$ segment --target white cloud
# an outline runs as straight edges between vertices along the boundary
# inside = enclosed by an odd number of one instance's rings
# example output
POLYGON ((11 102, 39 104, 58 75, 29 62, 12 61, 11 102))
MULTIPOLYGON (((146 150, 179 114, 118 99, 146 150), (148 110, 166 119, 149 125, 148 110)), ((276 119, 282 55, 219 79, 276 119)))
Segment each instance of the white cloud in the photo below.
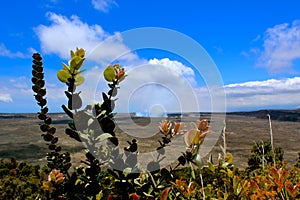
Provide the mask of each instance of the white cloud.
POLYGON ((70 17, 70 19, 65 16, 60 15, 53 13, 47 13, 48 19, 52 22, 50 26, 40 25, 34 29, 37 34, 41 43, 41 47, 43 52, 47 54, 54 53, 58 55, 63 58, 69 58, 69 50, 79 47, 89 50, 93 49, 98 43, 105 39, 109 35, 98 25, 94 25, 90 26, 87 24, 82 22, 78 17, 74 15, 70 17))
POLYGON ((0 101, 7 103, 11 103, 16 101, 15 100, 19 99, 32 94, 31 89, 28 83, 29 83, 29 79, 23 76, 19 77, 15 77, 11 78, 7 77, 1 77, 1 79, 0 86, 1 84, 0 91, 0 101))
MULTIPOLYGON (((14 112, 18 113, 29 112, 34 113, 40 109, 36 102, 34 98, 34 93, 31 88, 32 84, 29 78, 23 76, 19 77, 8 77, 0 76, 0 108, 1 112, 14 112)), ((46 89, 47 91, 46 98, 48 101, 48 106, 51 112, 62 112, 61 105, 66 104, 67 100, 64 94, 65 89, 66 91, 66 86, 62 85, 60 86, 46 82, 46 89)))
POLYGON ((124 66, 125 65, 135 65, 139 63, 144 62, 144 60, 139 58, 135 53, 131 52, 131 51, 127 46, 123 44, 123 40, 121 34, 119 33, 115 33, 114 35, 107 38, 103 41, 102 41, 93 49, 91 50, 87 56, 87 60, 90 60, 95 62, 104 66, 108 65, 116 61, 116 60, 124 66))
MULTIPOLYGON (((168 68, 173 75, 178 77, 179 78, 185 78, 192 84, 196 84, 195 75, 195 74, 192 68, 186 66, 180 62, 175 60, 170 60, 169 58, 165 58, 161 59, 153 58, 148 61, 149 64, 154 65, 161 65, 168 68)), ((168 77, 164 77, 167 79, 168 79, 168 77)))
POLYGON ((293 73, 293 63, 295 60, 300 58, 300 21, 294 21, 291 25, 287 23, 277 25, 271 28, 267 29, 264 39, 264 48, 258 60, 257 66, 265 67, 269 72, 274 73, 288 72, 293 73))
MULTIPOLYGON (((197 107, 197 96, 194 92, 193 85, 196 82, 193 70, 180 62, 167 59, 169 58, 159 59, 154 58, 146 62, 142 62, 134 66, 125 66, 126 72, 128 76, 120 85, 120 90, 118 95, 117 108, 118 112, 123 112, 138 111, 143 112, 145 111, 150 112, 152 107, 156 107, 160 105, 162 107, 167 111, 190 111, 197 107)), ((95 97, 99 102, 99 97, 101 101, 101 95, 98 91, 108 91, 107 85, 102 76, 103 68, 99 67, 95 67, 85 73, 86 81, 79 89, 83 91, 82 96, 85 102, 91 103, 95 102, 95 97)))
MULTIPOLYGON (((48 13, 47 16, 51 23, 50 25, 40 25, 34 29, 40 40, 42 50, 44 54, 55 54, 59 55, 62 59, 68 59, 70 50, 73 49, 75 50, 76 47, 83 48, 87 51, 87 55, 88 59, 96 60, 99 63, 106 63, 111 61, 122 56, 122 52, 130 52, 128 48, 122 43, 122 38, 119 33, 115 33, 112 35, 103 30, 101 26, 96 24, 94 25, 89 25, 81 21, 78 17, 74 15, 69 18, 65 16, 52 13, 48 13)), ((136 57, 133 53, 129 53, 121 58, 124 62, 129 61, 136 59, 136 57)))
POLYGON ((120 102, 118 102, 121 108, 126 109, 125 112, 132 111, 147 112, 151 112, 151 109, 161 108, 160 111, 165 110, 163 111, 170 112, 181 111, 185 112, 199 109, 198 107, 197 96, 191 83, 184 75, 191 74, 187 67, 177 61, 163 60, 157 60, 157 63, 165 63, 163 64, 153 64, 154 59, 147 64, 132 68, 128 72, 128 77, 121 85, 121 89, 119 94, 120 102))
POLYGON ((43 52, 46 53, 56 53, 60 56, 64 58, 69 57, 69 53, 70 49, 74 49, 76 47, 82 47, 90 50, 91 49, 102 40, 109 35, 103 30, 101 26, 97 25, 90 26, 87 24, 82 22, 77 16, 73 15, 69 20, 66 16, 58 15, 54 13, 48 13, 47 15, 48 19, 53 23, 49 26, 41 25, 35 28, 35 30, 40 40, 43 52))
POLYGON ((156 65, 161 65, 166 67, 172 70, 182 76, 194 76, 194 72, 191 68, 184 65, 180 62, 175 60, 170 60, 169 58, 165 58, 161 59, 154 58, 149 60, 149 64, 156 65))
POLYGON ((10 94, 8 93, 6 93, 0 92, 0 101, 7 103, 12 102, 13 102, 13 100, 10 94))
POLYGON ((0 56, 2 56, 12 58, 25 58, 26 56, 22 53, 18 51, 19 52, 12 52, 8 49, 6 47, 4 44, 0 44, 0 56))
POLYGON ((95 9, 98 10, 105 12, 109 12, 108 11, 111 7, 113 5, 117 5, 117 3, 113 0, 92 0, 92 4, 95 9))
POLYGON ((279 79, 271 79, 263 81, 255 81, 225 85, 224 87, 226 92, 227 98, 227 105, 229 110, 232 109, 236 110, 241 108, 252 109, 269 107, 294 108, 299 105, 300 93, 300 77, 293 77, 295 78, 279 79))

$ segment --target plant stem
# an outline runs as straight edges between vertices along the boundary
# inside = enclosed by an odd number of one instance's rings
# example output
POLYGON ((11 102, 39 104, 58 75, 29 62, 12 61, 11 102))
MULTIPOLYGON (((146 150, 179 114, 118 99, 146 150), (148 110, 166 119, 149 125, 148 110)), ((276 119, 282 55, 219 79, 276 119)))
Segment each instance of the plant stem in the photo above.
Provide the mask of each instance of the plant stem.
POLYGON ((222 133, 223 131, 223 143, 224 153, 223 151, 224 155, 224 160, 227 152, 226 136, 226 122, 224 119, 224 127, 222 133))
POLYGON ((200 169, 200 177, 202 190, 203 198, 205 200, 205 195, 204 186, 202 174, 202 169, 200 169))
POLYGON ((262 158, 262 168, 264 172, 264 165, 265 167, 264 160, 265 162, 265 158, 264 154, 265 156, 264 151, 264 144, 262 141, 262 155, 263 153, 262 158))
POLYGON ((272 127, 271 118, 270 114, 267 114, 269 120, 270 134, 270 141, 272 149, 273 159, 273 163, 275 167, 276 165, 276 161, 275 157, 274 144, 273 138, 272 127))

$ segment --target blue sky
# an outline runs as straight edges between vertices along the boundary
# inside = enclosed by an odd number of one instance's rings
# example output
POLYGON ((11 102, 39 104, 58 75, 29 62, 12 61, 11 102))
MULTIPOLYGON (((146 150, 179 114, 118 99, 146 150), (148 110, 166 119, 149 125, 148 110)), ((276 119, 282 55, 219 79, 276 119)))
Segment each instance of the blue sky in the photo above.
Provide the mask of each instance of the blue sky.
MULTIPOLYGON (((100 43, 111 36, 117 36, 125 31, 145 27, 156 27, 165 28, 179 32, 193 39, 203 47, 217 66, 224 85, 227 111, 238 111, 264 109, 295 109, 300 107, 300 14, 299 10, 300 2, 294 1, 195 1, 166 1, 84 0, 64 0, 16 1, 11 0, 2 5, 0 9, 1 28, 0 35, 0 113, 23 112, 36 112, 38 108, 31 93, 31 56, 33 52, 39 52, 43 55, 47 83, 49 106, 52 112, 60 111, 60 106, 66 100, 63 94, 65 86, 56 80, 56 71, 61 68, 61 62, 67 62, 69 50, 82 46, 89 53, 100 43)), ((144 73, 137 76, 142 80, 147 81, 163 79, 167 83, 158 89, 154 87, 130 88, 133 92, 127 94, 123 92, 120 96, 118 109, 123 112, 130 106, 130 111, 144 111, 149 107, 161 104, 160 108, 179 104, 172 100, 180 99, 180 105, 189 104, 190 97, 185 93, 186 89, 183 82, 173 83, 174 77, 170 74, 160 77, 153 70, 146 67, 144 73), (168 97, 170 84, 179 89, 174 98, 168 97), (130 96, 129 100, 121 98, 130 96)), ((203 80, 195 74, 191 73, 192 66, 172 54, 156 50, 145 50, 133 52, 123 59, 121 64, 130 69, 135 69, 133 66, 143 63, 161 65, 176 73, 189 82, 196 97, 201 103, 203 110, 210 110, 209 94, 203 80)), ((128 48, 120 39, 118 44, 113 44, 103 57, 111 57, 121 49, 128 48)), ((129 92, 127 88, 137 83, 142 84, 135 76, 134 82, 129 75, 122 89, 129 92)), ((105 67, 100 65, 91 69, 87 77, 92 73, 99 73, 105 67)))

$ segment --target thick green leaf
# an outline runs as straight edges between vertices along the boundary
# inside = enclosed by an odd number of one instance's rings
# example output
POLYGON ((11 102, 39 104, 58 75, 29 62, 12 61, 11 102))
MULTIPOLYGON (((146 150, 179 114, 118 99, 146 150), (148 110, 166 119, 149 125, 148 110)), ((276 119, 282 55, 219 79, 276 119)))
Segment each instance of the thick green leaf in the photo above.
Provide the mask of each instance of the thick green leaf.
POLYGON ((70 61, 69 63, 71 71, 75 70, 73 69, 78 70, 82 65, 84 60, 85 59, 78 56, 74 56, 70 61))
POLYGON ((195 161, 199 169, 202 169, 204 165, 204 162, 199 153, 198 153, 196 157, 195 161))
POLYGON ((77 86, 82 84, 83 82, 84 84, 84 80, 85 80, 83 76, 79 75, 78 75, 76 76, 75 77, 75 85, 77 86))
POLYGON ((208 162, 208 167, 209 165, 208 169, 213 172, 215 172, 215 168, 211 162, 208 162))
POLYGON ((191 175, 194 180, 195 180, 195 174, 193 166, 191 162, 189 162, 190 169, 191 171, 191 175))
POLYGON ((226 162, 230 164, 233 162, 233 155, 231 153, 227 153, 225 156, 225 160, 224 158, 225 162, 226 162))
POLYGON ((95 139, 100 142, 105 140, 111 137, 112 137, 112 135, 108 133, 103 133, 105 134, 102 134, 95 139))
POLYGON ((57 73, 57 76, 60 81, 65 83, 69 81, 67 80, 72 77, 70 73, 64 69, 61 69, 63 70, 59 70, 57 73))
POLYGON ((75 53, 75 55, 83 58, 85 55, 85 50, 82 48, 78 49, 77 49, 75 53))
POLYGON ((71 118, 73 119, 73 112, 64 105, 62 105, 62 108, 67 115, 71 118))
POLYGON ((188 131, 184 136, 184 141, 187 147, 188 147, 193 144, 193 143, 195 139, 197 134, 197 130, 196 129, 192 129, 188 131))
POLYGON ((115 74, 116 76, 115 72, 115 68, 114 70, 113 66, 108 66, 104 71, 103 73, 105 80, 109 82, 113 82, 115 79, 115 74))
POLYGON ((74 57, 75 55, 74 51, 72 49, 70 52, 71 57, 74 57))
POLYGON ((67 71, 69 71, 69 67, 64 63, 62 62, 63 69, 67 71))
POLYGON ((131 173, 131 168, 127 168, 129 167, 125 168, 123 171, 124 176, 125 174, 125 177, 129 174, 131 173))

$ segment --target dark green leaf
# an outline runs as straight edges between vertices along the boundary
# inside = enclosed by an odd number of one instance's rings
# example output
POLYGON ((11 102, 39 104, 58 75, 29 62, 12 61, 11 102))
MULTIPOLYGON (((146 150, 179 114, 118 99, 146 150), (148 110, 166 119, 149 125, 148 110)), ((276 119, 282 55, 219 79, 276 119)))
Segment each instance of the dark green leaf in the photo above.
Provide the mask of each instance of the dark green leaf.
POLYGON ((69 128, 66 128, 65 133, 71 137, 72 138, 79 142, 81 142, 81 140, 79 134, 75 131, 69 128))
POLYGON ((115 124, 110 118, 106 117, 105 117, 99 120, 99 122, 101 127, 103 131, 103 132, 108 133, 113 133, 115 128, 115 124))
POLYGON ((67 115, 71 118, 73 118, 73 112, 64 105, 62 105, 62 108, 67 115))
POLYGON ((110 137, 109 140, 113 145, 118 146, 119 142, 117 137, 110 137))
POLYGON ((183 167, 186 163, 186 158, 184 156, 180 156, 178 159, 179 162, 183 167))
POLYGON ((40 89, 40 91, 39 89, 37 93, 42 96, 45 96, 46 94, 46 89, 40 89))
POLYGON ((165 180, 168 180, 172 179, 172 175, 171 174, 166 168, 162 168, 160 172, 160 173, 165 180))
POLYGON ((51 127, 50 129, 49 127, 48 133, 53 134, 55 134, 56 130, 56 128, 55 127, 51 127))
POLYGON ((45 108, 41 109, 41 113, 43 114, 47 114, 49 109, 47 107, 43 107, 45 108))
POLYGON ((39 66, 42 66, 42 62, 38 60, 34 60, 32 61, 35 65, 39 66))
POLYGON ((38 81, 37 79, 36 85, 40 87, 41 88, 43 88, 45 85, 45 81, 41 79, 39 79, 38 81))
POLYGON ((38 113, 38 118, 41 120, 45 120, 46 119, 46 115, 42 113, 38 113))
POLYGON ((52 141, 54 137, 52 137, 54 136, 48 133, 43 135, 43 139, 48 142, 52 141))
POLYGON ((103 92, 102 93, 103 101, 109 100, 108 96, 103 92))
POLYGON ((54 144, 58 142, 58 137, 54 137, 51 141, 52 144, 54 144))
POLYGON ((112 88, 114 89, 109 90, 108 95, 113 96, 111 97, 115 97, 117 94, 117 88, 112 88))
POLYGON ((41 72, 37 72, 34 76, 39 79, 44 79, 44 73, 41 72))
POLYGON ((49 124, 49 126, 52 122, 52 119, 50 117, 46 117, 48 118, 44 119, 45 124, 49 124))
POLYGON ((47 104, 47 100, 46 99, 42 99, 39 103, 38 101, 38 105, 40 105, 42 107, 46 105, 47 104))
POLYGON ((43 132, 47 132, 49 129, 49 125, 45 124, 43 124, 40 126, 40 130, 43 132))
POLYGON ((38 72, 36 70, 32 70, 32 76, 37 78, 36 75, 38 72))
POLYGON ((74 125, 74 120, 73 120, 69 122, 68 121, 68 125, 71 129, 76 130, 75 123, 74 125))
POLYGON ((57 152, 59 152, 63 149, 59 146, 57 146, 55 150, 57 152))
POLYGON ((38 93, 41 88, 39 86, 35 85, 34 86, 33 84, 32 89, 35 93, 38 93))
POLYGON ((35 65, 33 68, 38 72, 43 72, 43 67, 41 66, 35 65))
POLYGON ((32 58, 38 61, 41 61, 42 59, 41 55, 38 53, 33 53, 32 58))
POLYGON ((35 78, 37 77, 32 77, 31 81, 32 81, 33 84, 37 84, 35 83, 40 79, 35 78))
POLYGON ((37 102, 38 101, 39 102, 43 100, 43 96, 42 96, 38 94, 36 95, 34 95, 37 102))
POLYGON ((48 149, 51 150, 55 150, 56 146, 55 144, 49 144, 48 149))

